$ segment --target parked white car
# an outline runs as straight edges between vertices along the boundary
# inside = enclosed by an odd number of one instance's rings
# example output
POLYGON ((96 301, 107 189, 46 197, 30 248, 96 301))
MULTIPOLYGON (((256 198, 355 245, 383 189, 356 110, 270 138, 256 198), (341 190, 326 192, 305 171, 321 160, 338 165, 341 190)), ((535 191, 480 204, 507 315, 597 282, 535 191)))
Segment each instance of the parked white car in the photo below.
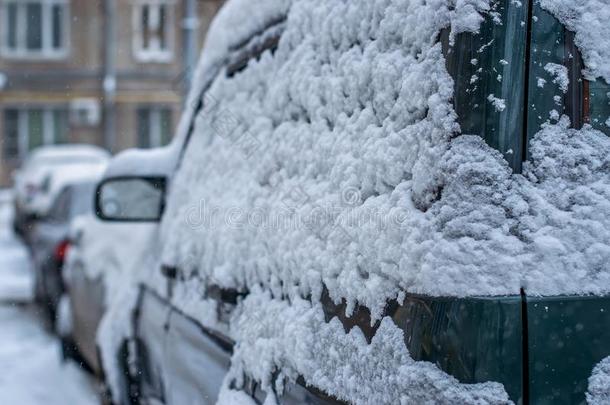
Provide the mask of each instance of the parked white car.
POLYGON ((101 148, 91 145, 58 145, 54 146, 46 146, 33 151, 22 167, 14 173, 15 203, 15 227, 18 232, 24 233, 28 222, 33 218, 43 216, 47 213, 56 195, 67 182, 79 179, 84 176, 89 177, 93 173, 103 171, 110 156, 108 152, 101 148))
MULTIPOLYGON (((142 176, 150 179, 155 184, 154 179, 163 178, 169 174, 172 157, 165 153, 163 158, 159 155, 159 151, 129 150, 118 155, 110 160, 106 175, 124 178, 135 199, 128 204, 142 215, 142 220, 136 223, 104 222, 91 213, 80 216, 72 221, 69 237, 69 248, 63 271, 65 294, 60 302, 58 310, 59 321, 58 328, 65 357, 73 357, 84 362, 97 376, 102 377, 102 368, 96 339, 97 329, 111 299, 123 290, 120 283, 124 282, 126 274, 137 274, 136 269, 140 267, 152 240, 156 238, 158 226, 156 222, 147 220, 146 216, 156 218, 161 214, 152 207, 146 210, 146 199, 157 201, 158 196, 149 194, 152 190, 155 194, 155 188, 138 188, 139 180, 131 184, 128 179, 142 176)), ((114 207, 125 211, 124 215, 135 215, 128 206, 114 207)), ((106 196, 112 205, 112 195, 106 196)))

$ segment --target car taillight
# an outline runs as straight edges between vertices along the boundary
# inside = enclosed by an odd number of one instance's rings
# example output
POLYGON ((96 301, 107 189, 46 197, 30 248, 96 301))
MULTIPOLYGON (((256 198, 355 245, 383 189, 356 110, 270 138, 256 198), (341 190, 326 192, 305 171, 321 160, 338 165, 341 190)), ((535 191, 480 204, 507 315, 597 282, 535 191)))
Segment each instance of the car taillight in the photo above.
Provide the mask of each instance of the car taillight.
POLYGON ((64 240, 58 245, 57 246, 55 250, 55 257, 57 261, 62 262, 63 262, 67 254, 70 244, 68 240, 64 240))

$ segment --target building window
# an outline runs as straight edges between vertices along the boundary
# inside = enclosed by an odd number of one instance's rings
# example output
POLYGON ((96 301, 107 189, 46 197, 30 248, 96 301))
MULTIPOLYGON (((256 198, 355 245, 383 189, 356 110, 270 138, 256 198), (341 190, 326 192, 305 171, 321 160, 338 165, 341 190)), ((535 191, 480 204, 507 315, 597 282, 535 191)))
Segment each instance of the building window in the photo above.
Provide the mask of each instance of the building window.
POLYGON ((173 29, 173 13, 172 4, 167 1, 158 0, 156 1, 148 1, 138 2, 134 7, 133 14, 134 36, 134 53, 136 60, 144 62, 171 62, 173 55, 172 51, 173 29))
POLYGON ((63 143, 67 140, 67 112, 65 109, 47 108, 27 108, 25 109, 9 108, 4 110, 4 120, 5 140, 3 146, 3 154, 6 159, 21 159, 31 150, 40 146, 52 144, 63 143))
POLYGON ((170 108, 144 107, 137 110, 137 119, 138 147, 143 148, 152 148, 166 145, 172 140, 172 112, 170 108))
POLYGON ((68 53, 68 35, 69 31, 68 8, 68 0, 5 0, 0 3, 0 34, 2 38, 0 45, 1 54, 6 57, 15 58, 50 59, 66 57, 68 53))

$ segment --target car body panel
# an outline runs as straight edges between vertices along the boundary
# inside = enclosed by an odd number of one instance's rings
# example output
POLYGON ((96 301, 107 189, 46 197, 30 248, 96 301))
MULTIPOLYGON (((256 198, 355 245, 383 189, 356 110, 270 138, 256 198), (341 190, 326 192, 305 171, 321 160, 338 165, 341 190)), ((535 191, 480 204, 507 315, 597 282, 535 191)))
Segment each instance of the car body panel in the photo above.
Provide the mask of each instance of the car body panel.
MULTIPOLYGON (((531 298, 524 293, 520 296, 487 298, 483 297, 459 298, 433 297, 405 294, 405 301, 395 305, 389 314, 403 331, 406 346, 414 360, 431 362, 463 383, 470 384, 492 381, 502 383, 511 399, 517 403, 580 403, 584 401, 588 377, 596 363, 608 355, 607 345, 610 322, 607 317, 608 298, 569 297, 531 298)), ((198 377, 207 364, 213 367, 222 363, 218 350, 211 349, 209 337, 200 325, 199 331, 166 302, 148 297, 142 301, 136 334, 140 349, 138 353, 143 373, 142 395, 166 403, 177 403, 193 397, 209 397, 210 389, 198 377), (165 311, 169 320, 162 321, 165 311)), ((540 31, 532 21, 533 0, 523 4, 507 0, 499 2, 503 24, 489 22, 481 29, 496 34, 505 27, 515 31, 500 44, 499 51, 509 51, 510 57, 505 61, 500 53, 489 58, 490 63, 505 63, 509 68, 501 68, 511 76, 511 80, 496 80, 496 70, 490 80, 497 86, 510 86, 510 94, 523 103, 512 103, 510 114, 498 115, 497 132, 485 130, 466 132, 481 135, 492 146, 501 151, 515 172, 520 172, 523 159, 527 154, 527 137, 539 130, 541 123, 527 117, 536 115, 546 120, 548 110, 543 114, 530 106, 541 108, 541 96, 547 102, 556 101, 537 86, 536 68, 527 64, 541 63, 535 58, 536 48, 528 41, 540 31)), ((356 326, 359 322, 336 313, 347 330, 356 326)), ((306 403, 300 389, 293 390, 296 403, 306 403)), ((361 327, 365 336, 376 333, 371 324, 361 327)), ((469 47, 478 54, 487 41, 469 47)), ((474 65, 472 57, 463 57, 465 63, 474 65)), ((460 74, 462 80, 471 80, 471 74, 460 74)), ((558 46, 557 41, 549 41, 549 47, 558 46)), ((291 403, 289 394, 281 402, 291 403)), ((204 101, 198 100, 197 114, 204 101)), ((464 88, 463 93, 469 98, 471 94, 464 88)), ((448 71, 454 71, 449 60, 448 71)), ((322 400, 314 403, 334 403, 322 400)), ((466 32, 462 37, 470 41, 466 32)), ((487 109, 487 103, 480 108, 487 109)))
POLYGON ((37 301, 53 306, 57 304, 63 290, 57 288, 61 285, 61 264, 55 256, 55 250, 58 244, 67 237, 68 231, 68 224, 64 222, 46 221, 37 224, 33 229, 32 234, 31 246, 32 256, 35 273, 35 294, 37 301))
POLYGON ((196 405, 214 404, 217 400, 224 378, 230 368, 231 351, 224 348, 196 323, 179 312, 173 310, 170 317, 167 340, 166 359, 164 366, 164 371, 167 377, 166 396, 167 404, 180 404, 189 403, 196 405))
POLYGON ((36 283, 36 298, 47 306, 52 320, 54 319, 55 311, 64 290, 62 271, 64 263, 64 257, 57 257, 57 251, 62 244, 67 244, 72 220, 79 216, 92 211, 93 206, 94 184, 95 179, 85 182, 80 182, 66 185, 57 196, 47 217, 36 223, 32 229, 30 242, 32 249, 36 283))
POLYGON ((543 405, 582 404, 586 402, 585 394, 588 388, 588 380, 595 366, 602 360, 610 355, 610 297, 527 297, 529 364, 529 387, 530 403, 543 405))
POLYGON ((140 372, 139 385, 141 398, 146 401, 156 400, 165 403, 165 373, 164 369, 167 334, 167 324, 169 317, 169 309, 166 305, 158 296, 141 292, 140 303, 136 319, 135 330, 137 353, 137 362, 140 372))
POLYGON ((105 293, 102 277, 92 279, 86 275, 83 262, 78 261, 72 265, 70 281, 68 292, 70 298, 72 318, 72 337, 80 353, 96 374, 101 374, 101 365, 99 364, 96 341, 96 332, 104 312, 104 297, 105 293))
POLYGON ((411 356, 414 360, 431 362, 463 383, 476 383, 495 381, 503 384, 511 399, 517 404, 522 398, 522 363, 523 359, 522 344, 523 337, 522 318, 522 305, 520 297, 479 298, 444 298, 407 295, 403 304, 398 307, 393 315, 394 322, 403 330, 405 342, 411 356))
POLYGON ((101 365, 98 358, 97 332, 107 307, 108 293, 117 287, 112 284, 121 272, 133 271, 133 267, 138 261, 140 250, 143 246, 147 246, 154 229, 153 225, 145 224, 128 225, 122 224, 110 224, 99 221, 91 215, 78 217, 73 223, 69 232, 72 243, 69 256, 64 268, 64 279, 70 299, 69 301, 72 314, 72 336, 78 349, 94 371, 101 373, 101 365))

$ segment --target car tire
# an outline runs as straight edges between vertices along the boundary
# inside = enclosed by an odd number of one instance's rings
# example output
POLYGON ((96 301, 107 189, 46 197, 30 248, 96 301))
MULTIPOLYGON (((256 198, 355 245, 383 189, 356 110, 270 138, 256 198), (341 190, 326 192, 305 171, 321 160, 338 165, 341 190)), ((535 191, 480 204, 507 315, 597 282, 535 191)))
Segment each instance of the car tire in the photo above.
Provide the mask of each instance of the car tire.
POLYGON ((60 337, 61 346, 61 350, 62 360, 65 362, 72 361, 76 363, 80 368, 86 372, 91 375, 95 374, 93 370, 80 353, 79 349, 73 339, 69 337, 60 337))
POLYGON ((120 365, 122 374, 124 379, 122 382, 124 384, 120 392, 118 393, 121 399, 118 404, 114 400, 113 391, 106 379, 105 371, 102 359, 100 347, 98 345, 97 350, 98 362, 101 369, 98 378, 101 382, 100 396, 102 405, 138 405, 140 403, 138 394, 134 395, 132 379, 126 368, 126 363, 128 354, 127 342, 124 342, 117 354, 118 362, 117 364, 120 365))
POLYGON ((78 350, 74 341, 71 338, 63 336, 65 337, 60 337, 61 349, 62 360, 65 362, 71 360, 78 362, 78 350))

